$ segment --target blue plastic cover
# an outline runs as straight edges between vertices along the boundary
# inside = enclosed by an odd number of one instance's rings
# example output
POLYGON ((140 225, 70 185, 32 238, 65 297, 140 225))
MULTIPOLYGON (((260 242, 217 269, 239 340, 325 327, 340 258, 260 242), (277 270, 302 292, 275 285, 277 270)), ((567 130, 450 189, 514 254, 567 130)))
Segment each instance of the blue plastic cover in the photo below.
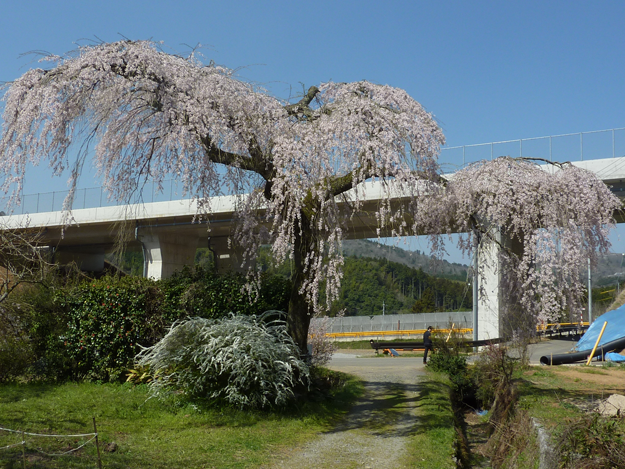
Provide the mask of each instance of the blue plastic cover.
POLYGON ((608 312, 595 319, 586 332, 581 338, 573 349, 575 351, 579 351, 592 350, 602 329, 604 322, 608 322, 600 342, 599 346, 612 341, 625 337, 625 305, 608 312))
POLYGON ((605 356, 606 360, 616 362, 625 362, 625 356, 617 353, 611 352, 609 352, 605 354, 605 356))

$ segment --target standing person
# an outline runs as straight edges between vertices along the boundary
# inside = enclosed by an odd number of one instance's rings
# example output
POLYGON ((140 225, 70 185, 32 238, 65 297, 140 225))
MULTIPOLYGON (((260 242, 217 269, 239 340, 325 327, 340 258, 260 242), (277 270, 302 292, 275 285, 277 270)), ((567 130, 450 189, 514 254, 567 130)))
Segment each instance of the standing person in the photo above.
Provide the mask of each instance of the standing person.
POLYGON ((432 326, 428 326, 428 327, 423 336, 424 348, 424 352, 423 363, 426 364, 427 362, 428 351, 432 351, 432 343, 431 334, 433 329, 432 326))

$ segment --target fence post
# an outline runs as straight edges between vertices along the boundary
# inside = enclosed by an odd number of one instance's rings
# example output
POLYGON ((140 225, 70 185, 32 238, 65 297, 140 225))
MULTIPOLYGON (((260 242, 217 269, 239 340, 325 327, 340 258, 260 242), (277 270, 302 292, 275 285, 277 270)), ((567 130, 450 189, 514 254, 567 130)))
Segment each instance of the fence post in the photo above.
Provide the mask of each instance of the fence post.
POLYGON ((25 449, 25 440, 24 431, 22 431, 22 447, 23 465, 23 469, 26 469, 25 449))
POLYGON ((99 447, 98 433, 97 430, 95 416, 93 418, 93 422, 95 437, 97 451, 98 459, 98 469, 102 469, 101 458, 99 447))

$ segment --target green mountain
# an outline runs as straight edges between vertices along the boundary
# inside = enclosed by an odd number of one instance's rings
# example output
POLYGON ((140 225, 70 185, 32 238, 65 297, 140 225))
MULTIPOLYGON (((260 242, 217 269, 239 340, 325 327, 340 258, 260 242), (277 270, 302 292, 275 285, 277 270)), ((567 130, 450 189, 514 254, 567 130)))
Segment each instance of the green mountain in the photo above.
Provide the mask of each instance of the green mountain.
POLYGON ((458 280, 464 282, 466 279, 468 266, 457 263, 451 263, 444 260, 435 260, 430 256, 418 251, 408 251, 396 246, 389 246, 363 239, 345 240, 343 243, 343 252, 345 256, 356 257, 363 257, 381 259, 402 264, 416 269, 420 269, 429 274, 437 277, 458 280))
MULTIPOLYGON (((345 258, 342 284, 339 298, 331 308, 330 315, 343 311, 347 316, 366 315, 391 314, 401 314, 415 312, 424 312, 470 310, 472 306, 472 291, 466 284, 467 266, 443 261, 433 262, 430 256, 393 247, 384 246, 367 240, 348 240, 343 243, 343 251, 345 258)), ((273 265, 269 248, 262 248, 258 260, 258 266, 263 270, 288 277, 290 273, 288 263, 277 267, 273 265)))
POLYGON ((418 312, 470 310, 472 306, 472 290, 463 282, 437 277, 427 274, 421 269, 416 269, 393 261, 363 257, 350 257, 345 257, 344 273, 340 295, 331 312, 335 314, 342 310, 347 315, 373 315, 382 314, 383 309, 386 314, 398 314, 418 312))

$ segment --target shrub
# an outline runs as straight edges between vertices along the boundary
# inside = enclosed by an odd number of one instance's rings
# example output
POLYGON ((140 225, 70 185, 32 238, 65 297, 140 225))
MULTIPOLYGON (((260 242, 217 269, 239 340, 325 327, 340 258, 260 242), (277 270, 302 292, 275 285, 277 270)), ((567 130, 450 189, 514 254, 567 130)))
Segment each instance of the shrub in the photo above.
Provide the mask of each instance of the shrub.
POLYGON ((518 394, 513 384, 513 376, 520 363, 520 359, 509 356, 507 347, 500 345, 489 345, 484 348, 477 361, 474 370, 476 380, 479 384, 476 394, 483 407, 490 408, 489 417, 489 433, 491 434, 503 426, 514 417, 516 410, 516 403, 518 399, 518 394))
POLYGON ((11 364, 13 376, 26 373, 47 379, 60 379, 71 377, 71 360, 67 355, 61 338, 66 330, 67 319, 64 311, 54 300, 55 293, 60 285, 55 284, 54 278, 44 284, 23 285, 9 296, 2 304, 4 318, 1 332, 5 339, 6 351, 6 358, 15 362, 11 364), (10 332, 5 328, 10 325, 10 332))
POLYGON ((461 342, 460 337, 453 337, 453 340, 448 341, 435 336, 433 341, 435 353, 432 354, 428 361, 430 369, 448 374, 454 392, 462 402, 469 404, 474 404, 475 387, 472 374, 468 368, 466 357, 464 350, 465 346, 461 342))
POLYGON ((41 284, 23 285, 2 302, 0 313, 0 382, 26 373, 47 379, 87 379, 115 381, 131 366, 140 346, 149 347, 160 340, 174 321, 191 316, 219 318, 231 311, 246 314, 252 314, 270 309, 287 308, 290 288, 288 281, 280 277, 264 275, 261 279, 259 302, 251 303, 248 296, 242 292, 245 279, 241 274, 219 275, 199 268, 186 268, 171 279, 155 281, 138 277, 107 277, 97 280, 85 280, 85 275, 70 269, 51 273, 41 284))
POLYGON ((308 344, 312 347, 311 365, 315 367, 320 367, 325 365, 330 362, 333 354, 338 348, 336 344, 331 338, 326 335, 331 328, 334 319, 326 316, 322 317, 317 316, 318 320, 316 321, 311 321, 309 328, 308 344))
POLYGON ((171 322, 187 317, 199 317, 215 319, 226 317, 230 313, 249 315, 254 314, 258 315, 267 310, 287 310, 290 290, 290 282, 281 276, 262 274, 259 296, 256 302, 251 302, 248 294, 244 292, 244 287, 247 281, 244 275, 237 273, 229 273, 219 274, 197 265, 193 267, 185 267, 168 279, 161 280, 159 284, 164 296, 163 313, 165 318, 171 322))
POLYGON ((519 359, 514 358, 509 356, 507 348, 500 345, 489 345, 484 348, 478 358, 475 364, 475 370, 476 378, 480 385, 477 392, 477 396, 484 408, 491 408, 499 396, 508 393, 512 385, 513 375, 520 363, 519 359))
POLYGON ((260 316, 232 316, 218 320, 194 318, 175 323, 165 337, 155 345, 142 351, 137 357, 139 366, 149 366, 153 376, 150 386, 156 395, 164 396, 171 391, 182 391, 190 397, 225 401, 235 406, 245 408, 257 408, 285 405, 294 394, 294 388, 299 383, 307 384, 309 377, 308 367, 299 357, 299 349, 286 331, 285 323, 278 319, 271 320, 272 311, 260 316))
POLYGON ((625 467, 625 434, 619 424, 618 420, 604 418, 598 414, 589 414, 568 422, 556 445, 556 450, 560 457, 561 467, 576 469, 596 469, 621 468, 625 467))
POLYGON ((136 277, 105 277, 59 293, 57 301, 67 313, 67 330, 62 338, 67 356, 74 360, 76 376, 81 378, 111 381, 120 380, 122 374, 133 363, 134 357, 140 349, 140 345, 149 346, 157 342, 165 332, 166 326, 158 308, 160 293, 152 280, 136 277))
POLYGON ((25 326, 21 305, 10 302, 5 302, 0 305, 0 382, 8 381, 24 373, 27 368, 33 360, 33 353, 31 344, 25 332, 25 326))
POLYGON ((438 349, 437 352, 432 354, 429 361, 429 367, 434 371, 448 373, 450 376, 465 373, 467 369, 467 364, 466 357, 452 352, 448 349, 438 349))

